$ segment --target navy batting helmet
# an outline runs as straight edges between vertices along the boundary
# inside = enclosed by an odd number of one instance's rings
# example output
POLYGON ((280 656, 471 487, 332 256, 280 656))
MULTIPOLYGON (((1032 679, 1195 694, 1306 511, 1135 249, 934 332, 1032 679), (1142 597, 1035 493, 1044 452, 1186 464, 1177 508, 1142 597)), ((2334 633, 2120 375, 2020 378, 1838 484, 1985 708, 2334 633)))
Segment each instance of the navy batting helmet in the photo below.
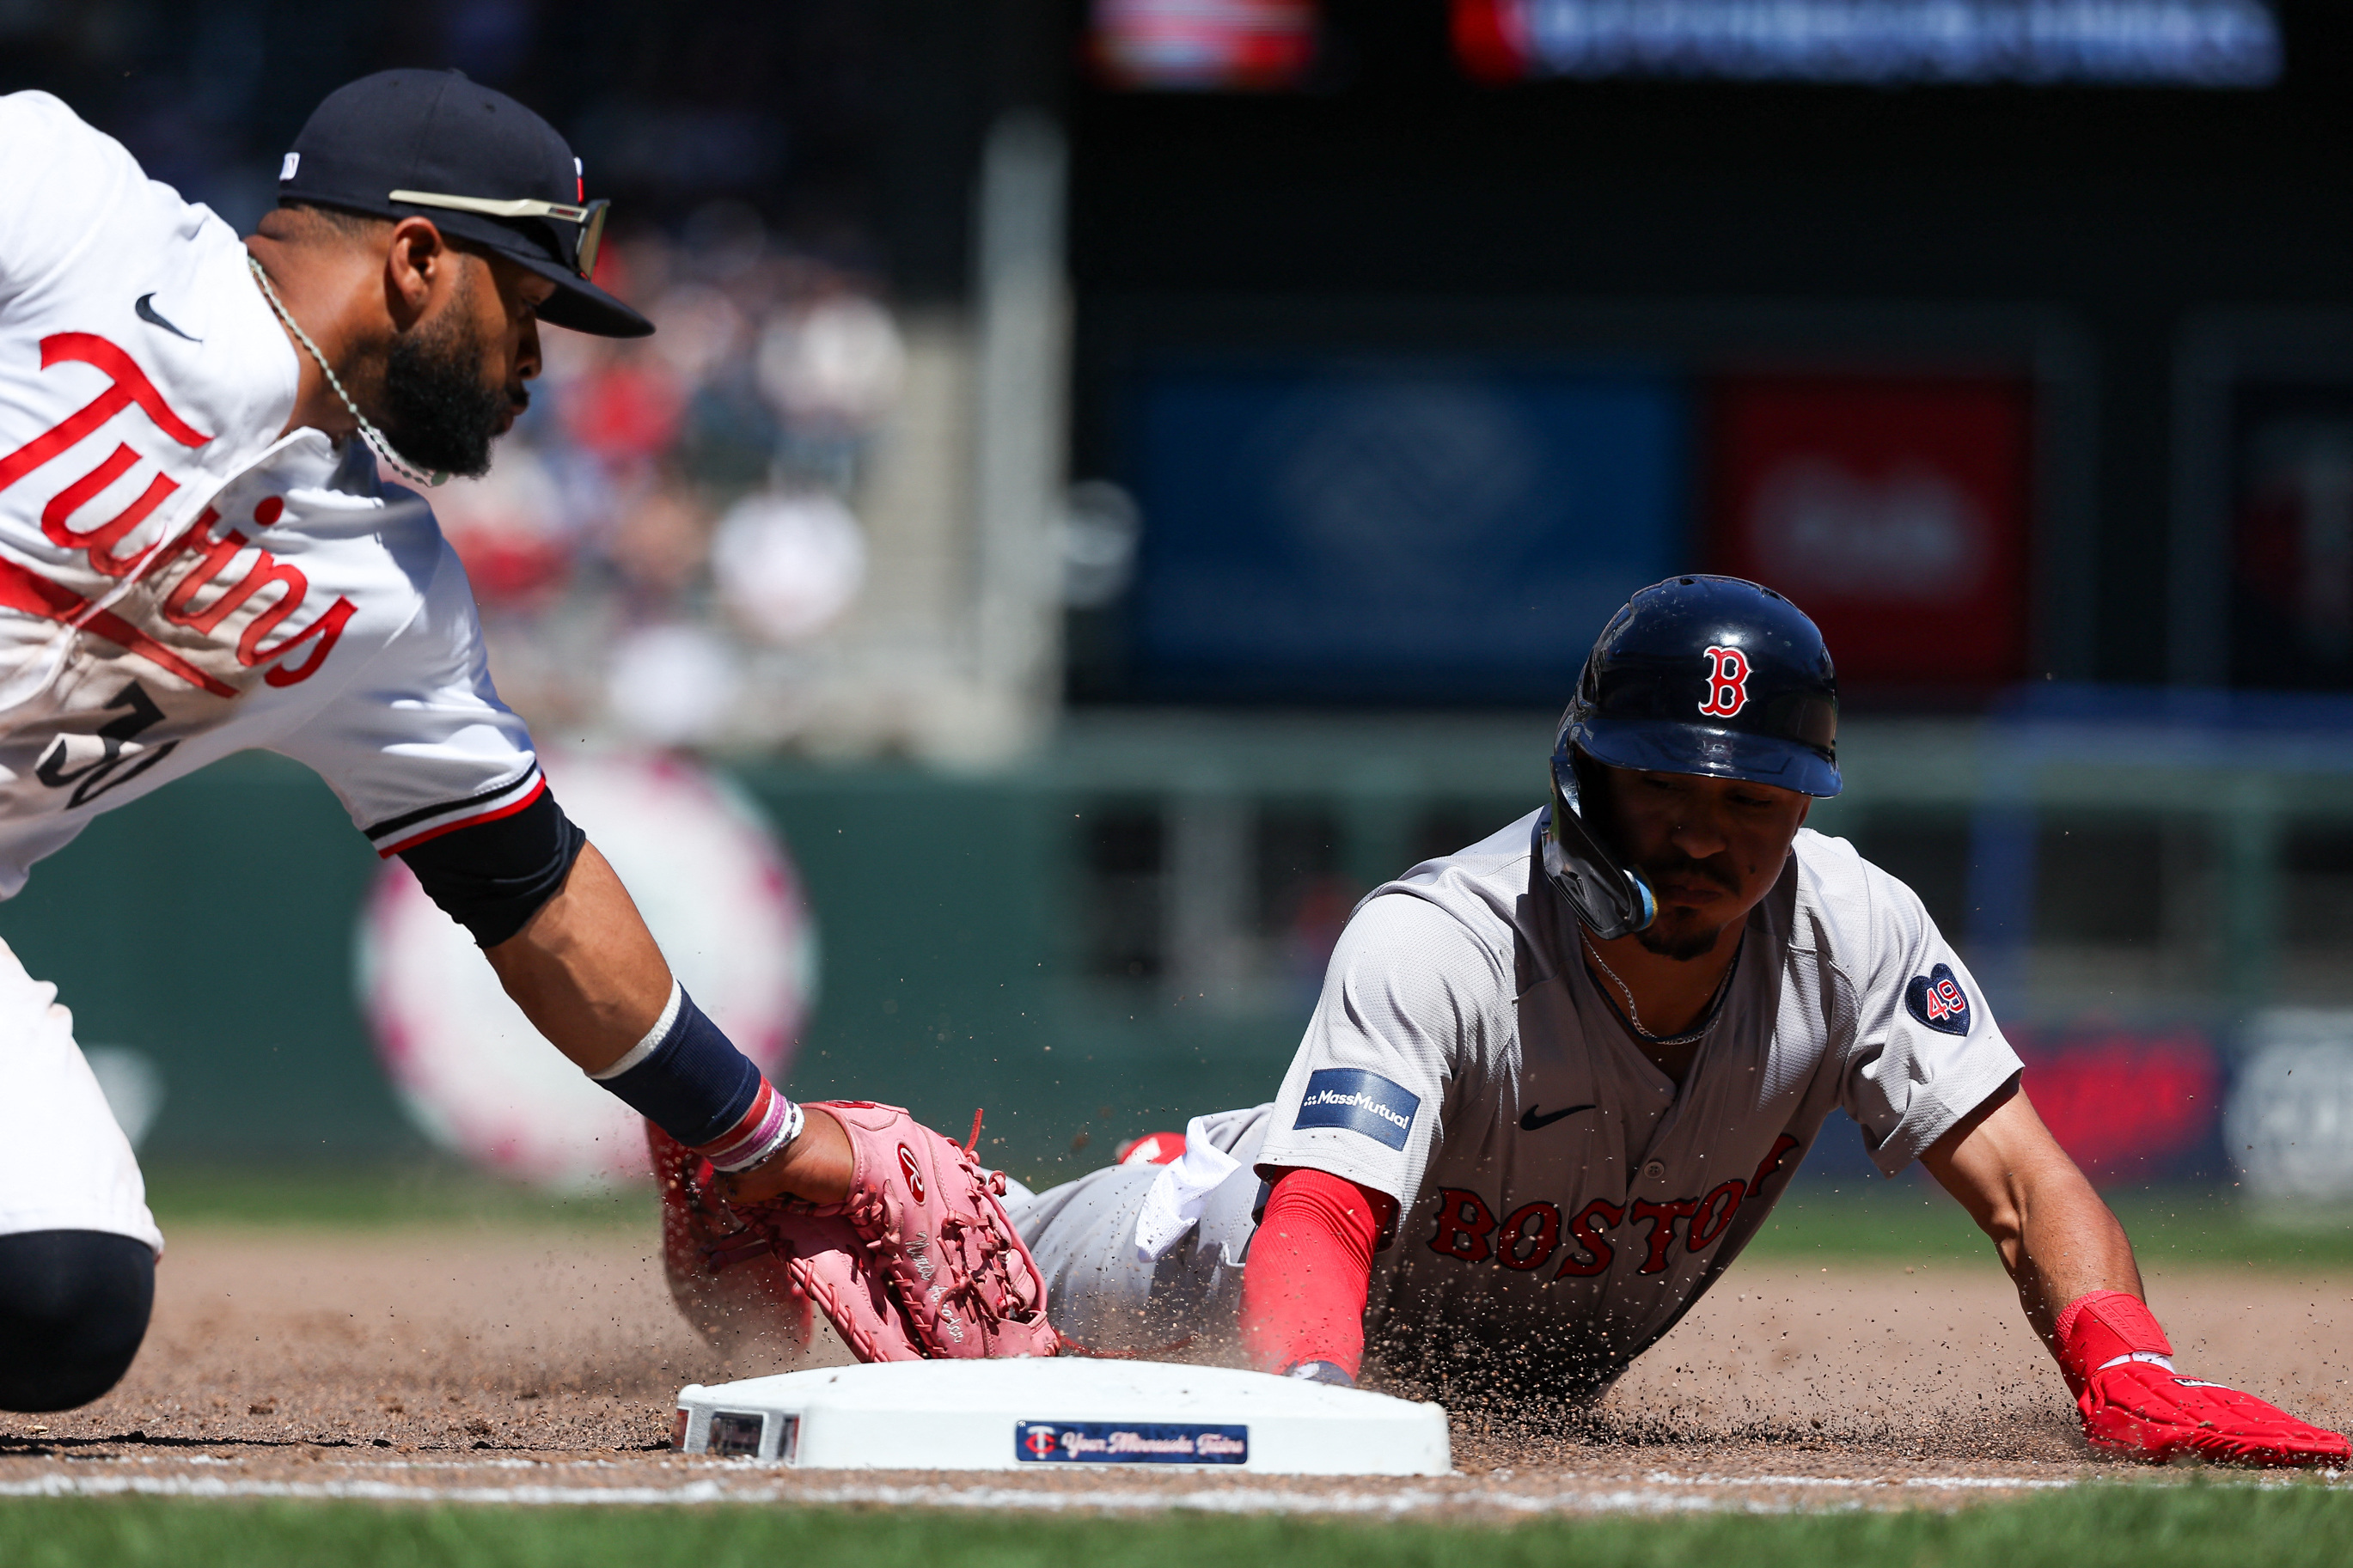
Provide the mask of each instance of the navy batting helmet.
POLYGON ((1821 797, 1835 795, 1841 786, 1835 756, 1837 698, 1834 667, 1818 627, 1797 606, 1773 590, 1736 578, 1687 574, 1638 591, 1605 627, 1584 668, 1575 696, 1562 717, 1551 762, 1553 801, 1544 834, 1546 869, 1585 921, 1604 940, 1645 928, 1656 915, 1655 899, 1639 872, 1621 865, 1581 816, 1577 756, 1621 768, 1743 780, 1821 797))

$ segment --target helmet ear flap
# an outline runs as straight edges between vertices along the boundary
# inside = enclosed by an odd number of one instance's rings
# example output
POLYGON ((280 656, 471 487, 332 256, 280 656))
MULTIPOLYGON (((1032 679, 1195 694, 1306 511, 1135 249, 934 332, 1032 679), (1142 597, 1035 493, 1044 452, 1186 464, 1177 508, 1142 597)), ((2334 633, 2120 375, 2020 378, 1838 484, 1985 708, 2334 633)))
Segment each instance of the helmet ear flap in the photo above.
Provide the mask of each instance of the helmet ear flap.
POLYGON ((1608 837, 1610 815, 1609 805, 1610 799, 1606 767, 1580 745, 1571 742, 1569 746, 1570 763, 1578 786, 1577 806, 1597 837, 1608 837))
POLYGON ((1586 816, 1582 802, 1605 800, 1607 784, 1599 763, 1563 734, 1552 760, 1552 802, 1541 828, 1543 860, 1547 876, 1598 939, 1606 941, 1643 930, 1656 918, 1655 895, 1640 872, 1625 866, 1607 841, 1602 826, 1586 816))

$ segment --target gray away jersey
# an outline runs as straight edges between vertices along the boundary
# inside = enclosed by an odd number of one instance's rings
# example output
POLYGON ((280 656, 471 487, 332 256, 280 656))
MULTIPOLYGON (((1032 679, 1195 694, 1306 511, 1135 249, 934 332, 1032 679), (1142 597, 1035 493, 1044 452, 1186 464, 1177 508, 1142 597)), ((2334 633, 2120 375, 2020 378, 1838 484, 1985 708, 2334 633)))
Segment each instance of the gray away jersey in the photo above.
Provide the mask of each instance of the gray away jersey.
POLYGON ((1599 1386, 1671 1327, 1757 1232, 1833 1106, 1859 1123, 1878 1168, 1893 1175, 2020 1071, 2021 1063, 1987 1012, 1974 982, 1911 891, 1840 840, 1801 829, 1784 875, 1754 910, 1720 1014, 1680 1090, 1638 1048, 1579 961, 1575 917, 1541 872, 1538 813, 1455 855, 1424 863, 1361 903, 1337 943, 1316 1011, 1282 1087, 1257 1166, 1324 1169, 1398 1198, 1402 1215, 1375 1265, 1366 1328, 1368 1363, 1421 1382, 1459 1383, 1465 1374, 1563 1393, 1599 1386))

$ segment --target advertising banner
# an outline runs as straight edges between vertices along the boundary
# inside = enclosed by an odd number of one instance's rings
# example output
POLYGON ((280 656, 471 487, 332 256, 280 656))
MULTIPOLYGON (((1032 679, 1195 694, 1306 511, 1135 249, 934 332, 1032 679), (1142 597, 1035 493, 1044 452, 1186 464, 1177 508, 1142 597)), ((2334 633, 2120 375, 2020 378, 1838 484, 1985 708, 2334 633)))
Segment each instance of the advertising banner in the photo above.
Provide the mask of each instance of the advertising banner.
POLYGON ((1651 77, 1888 84, 1906 82, 2129 83, 2236 89, 2269 87, 2281 75, 2283 48, 2277 20, 2259 0, 1451 0, 1451 30, 1457 62, 1472 79, 1498 83, 1535 78, 1651 77))
POLYGON ((1685 565, 1686 404, 1679 384, 1662 375, 1405 366, 1342 371, 1319 367, 1162 374, 1141 390, 1128 484, 1141 506, 1142 543, 1130 620, 1136 695, 1178 699, 1562 704, 1598 632, 1630 592, 1685 565))
POLYGON ((2238 388, 2234 414, 2231 680, 2234 686, 2309 690, 2353 688, 2353 385, 2332 384, 2257 384, 2238 388))
POLYGON ((2031 576, 2029 526, 2031 395, 2026 384, 2003 380, 1786 377, 1726 380, 1715 387, 1707 558, 1710 569, 1757 580, 1785 593, 1821 626, 1845 689, 1985 689, 2027 675, 2031 576))

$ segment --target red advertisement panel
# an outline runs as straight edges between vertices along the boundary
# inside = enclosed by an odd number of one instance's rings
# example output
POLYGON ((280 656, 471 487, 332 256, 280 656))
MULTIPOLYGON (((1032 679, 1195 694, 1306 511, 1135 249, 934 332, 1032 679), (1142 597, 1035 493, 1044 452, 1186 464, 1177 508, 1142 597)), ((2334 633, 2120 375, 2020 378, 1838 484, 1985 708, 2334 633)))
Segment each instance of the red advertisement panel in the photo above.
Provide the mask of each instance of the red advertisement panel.
POLYGON ((1150 90, 1279 90, 1298 86, 1316 58, 1319 0, 1094 0, 1091 50, 1098 74, 1117 88, 1150 90))
POLYGON ((2031 1031, 2010 1030, 2010 1037, 2025 1064, 2022 1084, 2041 1118, 2064 1149, 2091 1178, 2103 1184, 2177 1176, 2211 1151, 2222 1109, 2222 1067, 2211 1043, 2195 1029, 2185 1027, 2156 1034, 2120 1028, 2039 1035, 2031 1031))
POLYGON ((1821 626, 1844 686, 1967 689, 2001 685, 2027 675, 2030 592, 2029 517, 2031 391, 2025 383, 1999 380, 1784 377, 1733 379, 1717 385, 1708 527, 1708 569, 1759 581, 1786 594, 1821 626))

